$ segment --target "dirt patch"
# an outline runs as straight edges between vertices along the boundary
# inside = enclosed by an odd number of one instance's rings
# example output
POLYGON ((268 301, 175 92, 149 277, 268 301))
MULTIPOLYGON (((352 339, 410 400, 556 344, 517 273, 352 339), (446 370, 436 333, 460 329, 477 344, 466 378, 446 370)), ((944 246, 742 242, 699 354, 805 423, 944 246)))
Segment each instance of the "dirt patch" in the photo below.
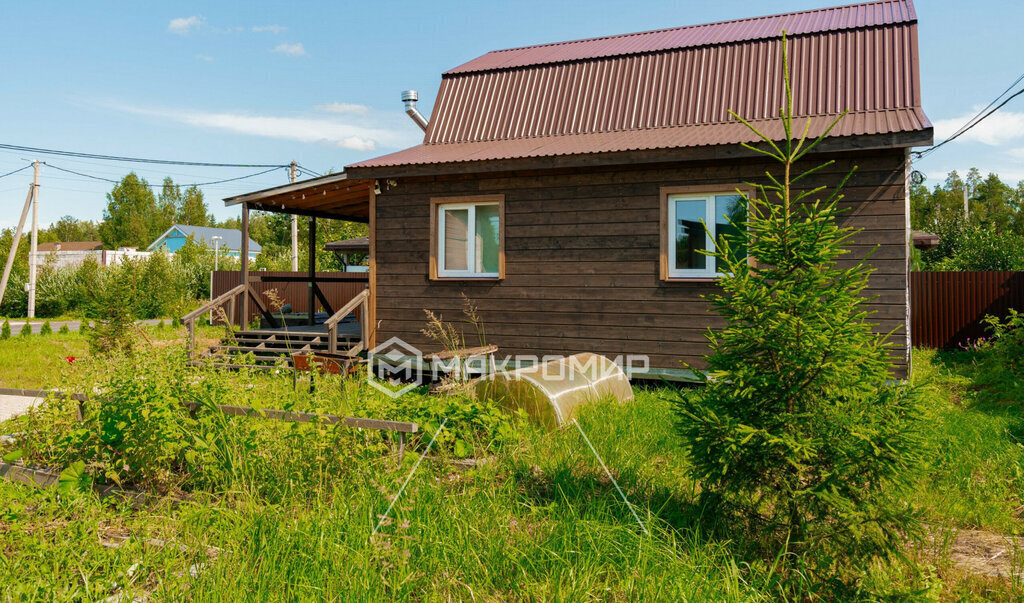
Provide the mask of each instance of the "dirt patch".
POLYGON ((1024 575, 1024 538, 1007 536, 981 530, 959 530, 949 547, 949 559, 957 568, 972 574, 1003 578, 1024 575))

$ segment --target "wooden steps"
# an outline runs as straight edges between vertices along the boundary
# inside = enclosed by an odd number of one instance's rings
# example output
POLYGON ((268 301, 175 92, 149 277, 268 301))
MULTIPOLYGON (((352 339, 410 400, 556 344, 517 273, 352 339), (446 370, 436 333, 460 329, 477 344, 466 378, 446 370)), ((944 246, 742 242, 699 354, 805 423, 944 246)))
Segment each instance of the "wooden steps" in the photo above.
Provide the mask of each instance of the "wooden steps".
MULTIPOLYGON (((210 349, 208 355, 228 359, 239 355, 252 354, 254 361, 259 364, 275 364, 283 357, 290 363, 292 354, 303 353, 329 352, 328 334, 324 332, 305 332, 294 330, 254 329, 235 332, 232 337, 226 337, 210 349)), ((344 351, 358 345, 360 341, 359 335, 351 335, 338 333, 337 349, 344 351)))

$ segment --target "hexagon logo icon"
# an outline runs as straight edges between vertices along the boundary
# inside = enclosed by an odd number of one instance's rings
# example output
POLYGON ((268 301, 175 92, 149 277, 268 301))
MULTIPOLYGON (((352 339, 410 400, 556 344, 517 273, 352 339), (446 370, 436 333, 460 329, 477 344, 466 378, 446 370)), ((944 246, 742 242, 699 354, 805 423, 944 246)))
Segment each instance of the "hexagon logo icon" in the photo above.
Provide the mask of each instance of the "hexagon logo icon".
POLYGON ((368 366, 367 377, 368 384, 393 398, 397 398, 424 384, 423 358, 420 350, 397 337, 392 337, 368 352, 367 357, 368 366))

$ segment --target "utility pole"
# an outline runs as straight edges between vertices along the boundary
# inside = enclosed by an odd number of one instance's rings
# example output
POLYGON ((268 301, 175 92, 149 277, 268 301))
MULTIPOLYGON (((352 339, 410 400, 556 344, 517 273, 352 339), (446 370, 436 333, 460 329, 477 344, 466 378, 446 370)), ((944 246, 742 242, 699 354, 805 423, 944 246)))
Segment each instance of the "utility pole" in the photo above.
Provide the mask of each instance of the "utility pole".
POLYGON ((39 193, 39 182, 40 162, 37 160, 33 162, 34 175, 33 180, 32 222, 30 240, 28 298, 27 317, 30 319, 35 317, 36 282, 37 278, 37 268, 38 260, 37 256, 38 238, 38 215, 39 193))
POLYGON ((15 257, 18 249, 26 220, 35 191, 35 185, 30 185, 17 228, 12 239, 12 245, 6 261, 2 278, 0 278, 0 304, 2 302, 15 257))
MULTIPOLYGON (((298 223, 296 214, 291 214, 291 269, 294 273, 298 271, 298 223)), ((293 160, 290 165, 289 177, 291 183, 295 183, 297 178, 297 163, 293 160)))
POLYGON ((967 184, 965 181, 963 188, 963 198, 964 214, 965 222, 969 217, 969 210, 968 193, 967 184))

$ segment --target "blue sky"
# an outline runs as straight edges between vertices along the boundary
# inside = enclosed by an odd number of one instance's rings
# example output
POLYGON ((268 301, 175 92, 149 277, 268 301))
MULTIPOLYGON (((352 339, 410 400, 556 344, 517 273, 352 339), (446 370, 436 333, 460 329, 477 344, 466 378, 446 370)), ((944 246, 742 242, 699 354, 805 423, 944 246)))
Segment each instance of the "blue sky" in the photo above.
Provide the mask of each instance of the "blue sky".
MULTIPOLYGON (((493 49, 700 23, 833 5, 829 0, 670 2, 599 0, 556 2, 519 2, 139 2, 4 2, 0 9, 0 143, 118 155, 235 163, 287 163, 293 159, 319 172, 418 143, 422 133, 401 111, 400 90, 419 89, 422 109, 428 115, 443 71, 493 49)), ((1023 1, 920 0, 917 4, 924 105, 940 141, 1024 71, 1023 1)), ((1013 184, 1024 178, 1024 97, 1019 97, 987 122, 917 165, 933 185, 949 169, 994 171, 1013 184)), ((99 220, 110 185, 43 168, 40 217, 44 225, 65 214, 99 220)), ((259 170, 217 168, 132 166, 88 160, 41 157, 56 166, 116 179, 133 167, 153 184, 167 174, 182 183, 218 180, 259 170)), ((287 182, 283 170, 245 181, 205 187, 208 202, 219 219, 236 215, 219 201, 224 197, 287 182)), ((0 228, 15 225, 31 172, 0 179, 0 228)), ((0 150, 0 174, 24 164, 25 154, 0 150)))

